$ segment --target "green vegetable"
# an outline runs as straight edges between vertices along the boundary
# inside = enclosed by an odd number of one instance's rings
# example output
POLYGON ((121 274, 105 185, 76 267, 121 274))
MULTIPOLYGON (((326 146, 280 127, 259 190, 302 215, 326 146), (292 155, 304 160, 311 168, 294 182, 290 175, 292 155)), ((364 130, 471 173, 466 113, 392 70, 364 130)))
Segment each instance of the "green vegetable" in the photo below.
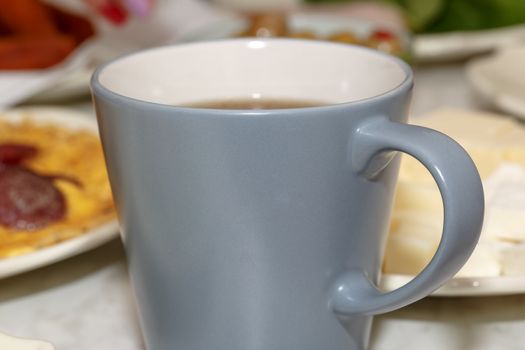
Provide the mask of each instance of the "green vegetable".
POLYGON ((486 27, 485 12, 486 14, 487 9, 481 7, 484 0, 478 1, 478 4, 473 4, 472 1, 466 0, 454 1, 448 1, 441 15, 432 23, 431 23, 422 29, 427 32, 436 32, 457 31, 476 30, 486 27))
POLYGON ((519 24, 525 22, 525 0, 448 0, 445 9, 439 18, 433 23, 424 28, 424 32, 434 32, 463 31, 489 29, 519 24))
MULTIPOLYGON (((525 23, 525 0, 377 0, 380 1, 395 4, 404 10, 413 31, 418 32, 432 32, 465 31, 475 30, 489 29, 525 23)), ((350 0, 305 0, 306 2, 317 3, 340 2, 350 0)))

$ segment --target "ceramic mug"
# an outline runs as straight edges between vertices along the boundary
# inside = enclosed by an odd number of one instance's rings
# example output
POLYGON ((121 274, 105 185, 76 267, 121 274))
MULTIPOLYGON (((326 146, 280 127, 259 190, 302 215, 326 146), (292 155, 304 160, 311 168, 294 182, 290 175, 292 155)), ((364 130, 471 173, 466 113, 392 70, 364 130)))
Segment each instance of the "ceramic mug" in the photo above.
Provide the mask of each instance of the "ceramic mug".
POLYGON ((354 350, 367 348, 372 315, 398 309, 431 293, 459 270, 474 249, 482 224, 484 203, 481 181, 472 160, 457 143, 439 132, 405 123, 412 85, 412 70, 400 60, 372 50, 343 44, 285 39, 236 39, 157 48, 125 56, 98 68, 92 80, 94 99, 112 188, 122 230, 131 278, 148 350, 354 350), (398 150, 412 155, 427 167, 440 188, 444 205, 444 228, 442 241, 432 261, 413 281, 395 291, 381 292, 377 287, 399 163, 398 150), (261 98, 323 101, 323 105, 305 108, 254 110, 230 110, 191 108, 184 105, 211 100, 261 98))

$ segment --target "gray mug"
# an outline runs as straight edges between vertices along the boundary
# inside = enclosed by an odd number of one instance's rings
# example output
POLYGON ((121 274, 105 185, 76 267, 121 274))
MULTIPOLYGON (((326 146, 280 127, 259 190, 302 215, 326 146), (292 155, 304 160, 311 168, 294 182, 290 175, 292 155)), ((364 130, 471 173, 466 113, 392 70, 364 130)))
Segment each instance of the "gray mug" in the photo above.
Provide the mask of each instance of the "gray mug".
POLYGON ((109 174, 127 254, 130 273, 146 344, 152 350, 366 350, 373 315, 397 309, 428 295, 456 273, 470 255, 478 240, 483 218, 483 193, 480 179, 472 160, 456 142, 437 131, 405 124, 412 84, 411 68, 398 59, 364 48, 325 42, 279 39, 267 40, 243 39, 186 44, 153 49, 122 57, 97 69, 91 82, 109 174), (440 246, 430 264, 407 285, 387 293, 377 288, 399 163, 398 151, 409 153, 426 166, 439 186, 444 204, 444 229, 440 246), (319 107, 255 110, 234 110, 182 107, 199 101, 258 98, 319 101, 319 107))

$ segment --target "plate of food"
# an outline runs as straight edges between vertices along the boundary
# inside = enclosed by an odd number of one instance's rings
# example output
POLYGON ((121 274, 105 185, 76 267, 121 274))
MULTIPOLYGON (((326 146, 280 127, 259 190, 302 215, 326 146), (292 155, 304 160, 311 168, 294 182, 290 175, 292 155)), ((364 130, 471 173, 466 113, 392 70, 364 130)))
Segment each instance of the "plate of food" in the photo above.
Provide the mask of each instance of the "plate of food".
MULTIPOLYGON (((437 296, 474 296, 525 293, 525 197, 525 127, 512 118, 496 114, 470 110, 442 109, 411 121, 416 124, 441 131, 458 141, 472 157, 481 175, 485 194, 485 218, 480 241, 470 259, 454 278, 433 294, 437 296)), ((443 211, 440 192, 426 169, 411 157, 403 156, 383 268, 382 289, 392 290, 406 283, 422 270, 431 259, 440 242, 443 219, 443 211)))
MULTIPOLYGON (((93 40, 95 33, 95 27, 88 18, 81 14, 75 13, 58 6, 35 0, 27 1, 11 1, 3 2, 0 14, 0 107, 11 106, 25 99, 60 83, 62 79, 72 76, 77 72, 82 71, 88 65, 93 48, 93 40)), ((78 92, 78 90, 64 90, 66 97, 78 92)))
POLYGON ((47 107, 31 107, 0 112, 0 279, 46 265, 80 253, 100 245, 118 236, 118 228, 97 127, 96 119, 73 110, 47 107))
POLYGON ((265 13, 246 16, 236 16, 226 20, 217 22, 185 35, 179 41, 183 42, 213 40, 236 37, 286 37, 291 38, 324 40, 366 46, 408 59, 410 55, 410 37, 406 32, 386 26, 380 25, 372 21, 361 19, 356 19, 330 14, 303 13, 281 14, 271 14, 265 13))
POLYGON ((378 2, 373 6, 368 2, 360 1, 316 0, 305 0, 306 5, 316 8, 333 8, 333 12, 337 11, 352 16, 356 14, 361 15, 363 11, 355 11, 356 7, 367 7, 366 16, 377 16, 385 13, 399 12, 399 17, 403 17, 407 27, 414 33, 412 50, 414 60, 420 62, 437 62, 464 59, 477 54, 491 51, 503 45, 513 45, 525 39, 525 3, 521 0, 481 0, 477 1, 467 0, 386 0, 378 2))
POLYGON ((414 58, 420 62, 433 62, 464 59, 474 55, 491 51, 505 45, 513 45, 525 39, 525 3, 521 0, 482 0, 478 1, 464 0, 429 0, 425 1, 413 0, 388 0, 392 3, 400 7, 408 20, 411 30, 415 33, 413 45, 414 58))

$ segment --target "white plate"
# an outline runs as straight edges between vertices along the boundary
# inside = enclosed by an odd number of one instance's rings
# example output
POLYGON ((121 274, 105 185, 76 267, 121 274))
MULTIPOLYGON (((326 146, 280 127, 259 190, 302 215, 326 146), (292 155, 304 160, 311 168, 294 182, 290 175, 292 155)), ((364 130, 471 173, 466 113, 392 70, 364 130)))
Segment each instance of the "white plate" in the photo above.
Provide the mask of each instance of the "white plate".
MULTIPOLYGON (((470 278, 464 277, 454 278, 433 293, 431 296, 440 297, 455 297, 490 296, 503 295, 520 294, 525 293, 525 276, 501 276, 497 277, 475 277, 470 278)), ((398 275, 385 275, 381 278, 380 288, 385 291, 391 291, 402 286, 411 280, 414 276, 398 275)))
MULTIPOLYGON (((0 259, 0 278, 4 278, 27 271, 32 270, 56 262, 92 249, 105 243, 118 236, 119 232, 117 220, 113 220, 94 228, 81 235, 54 245, 22 255, 10 258, 0 259)), ((52 123, 56 123, 63 127, 69 128, 73 130, 83 129, 97 133, 98 129, 97 124, 95 119, 89 115, 74 110, 62 108, 42 107, 31 107, 2 112, 0 116, 3 120, 18 121, 22 118, 27 117, 36 122, 40 122, 44 124, 52 123)))
MULTIPOLYGON (((499 47, 512 45, 525 40, 525 24, 503 28, 471 32, 455 32, 439 34, 423 34, 415 36, 412 41, 406 33, 397 32, 405 49, 411 47, 413 59, 419 62, 434 62, 463 59, 478 54, 491 51, 499 47)), ((322 37, 336 31, 347 30, 352 32, 359 36, 364 37, 380 26, 370 21, 351 18, 343 16, 324 14, 311 14, 298 13, 289 15, 289 24, 292 31, 309 30, 322 37)), ((220 21, 183 37, 181 41, 213 40, 230 37, 244 30, 248 24, 247 20, 243 18, 234 18, 224 21, 220 21)))
POLYGON ((470 57, 477 54, 489 52, 500 47, 514 45, 525 40, 525 25, 517 25, 502 28, 469 32, 455 32, 439 34, 422 34, 415 37, 413 44, 413 53, 416 60, 422 62, 433 62, 462 59, 470 57))
POLYGON ((467 66, 467 77, 472 86, 483 99, 503 111, 519 117, 525 119, 525 64, 525 46, 520 46, 501 50, 492 55, 471 61, 467 66))
MULTIPOLYGON (((348 31, 361 38, 366 38, 376 29, 380 28, 380 25, 370 21, 350 18, 343 16, 324 14, 304 14, 298 13, 289 15, 288 20, 288 26, 292 32, 306 31, 311 32, 318 36, 324 37, 337 32, 344 31, 348 31)), ((242 17, 233 17, 230 19, 220 21, 183 36, 179 41, 183 42, 213 40, 228 38, 237 35, 247 28, 249 24, 248 20, 242 17)), ((393 30, 400 40, 403 47, 408 49, 410 40, 407 34, 393 30)))

